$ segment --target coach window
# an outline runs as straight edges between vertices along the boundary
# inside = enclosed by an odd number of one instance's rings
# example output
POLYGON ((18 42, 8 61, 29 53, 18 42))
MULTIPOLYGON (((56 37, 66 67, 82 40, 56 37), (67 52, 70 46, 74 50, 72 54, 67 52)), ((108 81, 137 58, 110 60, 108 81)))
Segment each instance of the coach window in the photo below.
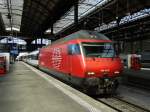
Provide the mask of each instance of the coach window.
POLYGON ((80 54, 80 49, 78 44, 71 44, 73 45, 69 45, 68 48, 68 54, 71 55, 75 55, 80 54))
POLYGON ((37 61, 39 56, 39 55, 37 53, 36 58, 37 61))

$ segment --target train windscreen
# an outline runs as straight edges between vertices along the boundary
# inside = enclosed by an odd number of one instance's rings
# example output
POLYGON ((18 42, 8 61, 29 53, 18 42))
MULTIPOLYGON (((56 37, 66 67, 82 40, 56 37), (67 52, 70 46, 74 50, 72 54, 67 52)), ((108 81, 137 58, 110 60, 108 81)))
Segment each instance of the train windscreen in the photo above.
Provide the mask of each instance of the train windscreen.
POLYGON ((86 57, 95 57, 104 58, 108 58, 115 57, 116 53, 115 55, 115 51, 113 47, 112 43, 82 43, 82 45, 83 51, 86 57))

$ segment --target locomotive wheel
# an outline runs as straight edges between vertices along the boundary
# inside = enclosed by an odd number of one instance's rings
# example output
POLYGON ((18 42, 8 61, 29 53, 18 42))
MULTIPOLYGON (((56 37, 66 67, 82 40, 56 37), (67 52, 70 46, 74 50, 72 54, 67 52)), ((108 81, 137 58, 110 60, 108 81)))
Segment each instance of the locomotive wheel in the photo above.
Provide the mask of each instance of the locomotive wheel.
POLYGON ((119 84, 117 80, 116 80, 112 82, 112 84, 105 88, 105 93, 108 94, 115 94, 116 90, 117 89, 119 84))

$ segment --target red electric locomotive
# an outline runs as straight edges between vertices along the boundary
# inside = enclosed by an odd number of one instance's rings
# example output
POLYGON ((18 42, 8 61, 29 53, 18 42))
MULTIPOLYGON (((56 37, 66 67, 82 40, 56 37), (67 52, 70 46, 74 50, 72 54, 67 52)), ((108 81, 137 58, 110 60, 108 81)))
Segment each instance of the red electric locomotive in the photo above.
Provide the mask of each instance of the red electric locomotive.
POLYGON ((105 36, 99 33, 93 31, 81 30, 54 42, 52 44, 45 47, 40 50, 39 59, 39 67, 43 70, 45 70, 50 73, 59 78, 78 86, 83 88, 85 91, 90 92, 94 92, 94 94, 107 93, 115 92, 114 91, 117 87, 118 83, 117 81, 117 77, 119 77, 123 69, 123 64, 122 66, 121 60, 116 54, 114 49, 112 41, 110 40, 105 36))

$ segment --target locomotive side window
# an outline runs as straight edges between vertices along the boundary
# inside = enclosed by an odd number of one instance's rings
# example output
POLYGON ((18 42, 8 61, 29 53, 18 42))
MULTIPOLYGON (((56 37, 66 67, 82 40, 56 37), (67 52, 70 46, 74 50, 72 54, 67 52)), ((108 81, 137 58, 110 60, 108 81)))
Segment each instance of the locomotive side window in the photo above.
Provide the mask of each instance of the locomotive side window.
POLYGON ((38 60, 38 55, 32 55, 32 59, 34 60, 38 60))
POLYGON ((75 55, 80 54, 80 48, 78 44, 72 44, 68 46, 68 54, 71 55, 75 55))
POLYGON ((31 59, 34 60, 38 60, 38 54, 34 54, 36 55, 29 55, 27 58, 31 60, 31 59))

